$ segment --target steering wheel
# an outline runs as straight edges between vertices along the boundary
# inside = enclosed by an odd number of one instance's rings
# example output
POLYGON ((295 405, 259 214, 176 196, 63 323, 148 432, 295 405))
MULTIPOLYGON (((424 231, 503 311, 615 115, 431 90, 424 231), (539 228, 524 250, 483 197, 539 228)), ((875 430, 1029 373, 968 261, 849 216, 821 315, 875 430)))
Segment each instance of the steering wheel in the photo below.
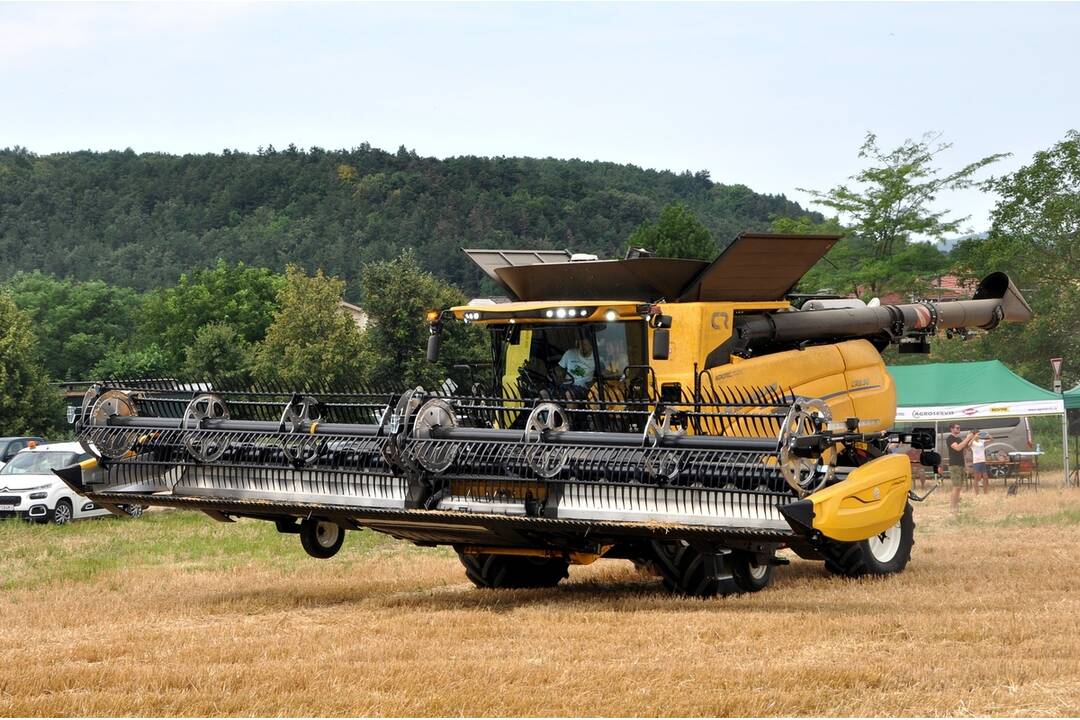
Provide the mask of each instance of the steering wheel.
POLYGON ((548 377, 544 374, 523 365, 518 370, 519 383, 533 390, 540 390, 547 386, 549 381, 548 377))
POLYGON ((548 368, 547 373, 523 365, 518 368, 519 383, 538 393, 543 391, 554 392, 572 383, 572 378, 560 368, 548 368), (565 375, 565 379, 560 379, 556 372, 561 372, 565 375))

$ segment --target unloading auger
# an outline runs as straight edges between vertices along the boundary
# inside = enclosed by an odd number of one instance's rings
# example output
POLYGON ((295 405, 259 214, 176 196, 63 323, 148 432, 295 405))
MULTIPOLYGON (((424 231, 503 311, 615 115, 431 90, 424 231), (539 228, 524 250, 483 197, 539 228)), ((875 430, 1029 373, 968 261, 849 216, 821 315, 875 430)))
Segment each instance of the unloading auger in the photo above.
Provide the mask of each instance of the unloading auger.
POLYGON ((339 551, 347 529, 368 528, 422 545, 452 545, 472 581, 480 587, 543 587, 558 584, 572 563, 587 563, 601 557, 630 559, 656 570, 671 590, 700 596, 759 590, 769 584, 782 547, 821 560, 833 572, 850 576, 898 572, 906 566, 913 542, 910 460, 883 452, 890 440, 924 449, 923 462, 937 464, 933 430, 892 433, 896 397, 878 351, 891 341, 919 347, 939 328, 984 327, 1027 318, 1027 305, 1003 275, 990 276, 971 301, 866 308, 856 301, 824 301, 824 310, 795 310, 783 297, 836 237, 743 235, 714 263, 650 258, 580 262, 548 253, 468 251, 517 301, 471 305, 431 313, 430 358, 437 356, 444 324, 454 321, 484 325, 491 331, 493 360, 486 380, 441 385, 440 389, 284 391, 171 381, 102 381, 88 389, 77 418, 77 435, 98 459, 59 472, 68 483, 105 507, 138 504, 193 508, 224 522, 246 517, 273 521, 280 532, 296 532, 308 554, 325 559, 339 551))

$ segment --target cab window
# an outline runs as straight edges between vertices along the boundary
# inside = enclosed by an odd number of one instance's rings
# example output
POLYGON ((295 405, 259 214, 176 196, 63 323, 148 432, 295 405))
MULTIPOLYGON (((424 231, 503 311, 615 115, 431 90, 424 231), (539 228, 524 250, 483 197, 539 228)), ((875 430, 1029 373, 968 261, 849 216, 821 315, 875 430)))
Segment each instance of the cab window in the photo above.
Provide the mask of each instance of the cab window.
POLYGON ((556 392, 569 391, 573 394, 583 394, 597 384, 621 380, 628 366, 645 365, 645 327, 644 322, 625 322, 532 326, 505 326, 496 332, 496 353, 504 390, 518 391, 523 396, 535 396, 543 391, 556 392))

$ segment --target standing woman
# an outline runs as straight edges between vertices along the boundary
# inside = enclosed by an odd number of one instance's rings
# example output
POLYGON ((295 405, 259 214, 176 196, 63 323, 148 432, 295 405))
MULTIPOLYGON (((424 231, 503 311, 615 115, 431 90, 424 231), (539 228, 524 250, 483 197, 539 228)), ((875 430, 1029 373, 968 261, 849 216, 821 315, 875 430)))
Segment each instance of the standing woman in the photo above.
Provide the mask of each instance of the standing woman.
POLYGON ((986 447, 989 434, 985 432, 980 432, 976 438, 971 442, 972 458, 973 484, 975 496, 979 494, 980 480, 982 483, 984 495, 989 492, 989 484, 986 461, 986 447))

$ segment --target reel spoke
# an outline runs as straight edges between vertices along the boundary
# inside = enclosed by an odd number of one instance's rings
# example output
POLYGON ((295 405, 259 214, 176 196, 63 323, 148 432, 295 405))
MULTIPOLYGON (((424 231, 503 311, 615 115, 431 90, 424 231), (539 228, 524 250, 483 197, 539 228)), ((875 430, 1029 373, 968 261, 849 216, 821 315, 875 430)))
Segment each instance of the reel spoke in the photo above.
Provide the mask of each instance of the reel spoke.
POLYGON ((188 404, 182 419, 181 430, 185 431, 183 443, 189 454, 198 462, 206 463, 219 460, 228 448, 228 441, 219 433, 204 430, 204 421, 229 419, 229 411, 223 399, 213 394, 204 394, 196 397, 188 404))

